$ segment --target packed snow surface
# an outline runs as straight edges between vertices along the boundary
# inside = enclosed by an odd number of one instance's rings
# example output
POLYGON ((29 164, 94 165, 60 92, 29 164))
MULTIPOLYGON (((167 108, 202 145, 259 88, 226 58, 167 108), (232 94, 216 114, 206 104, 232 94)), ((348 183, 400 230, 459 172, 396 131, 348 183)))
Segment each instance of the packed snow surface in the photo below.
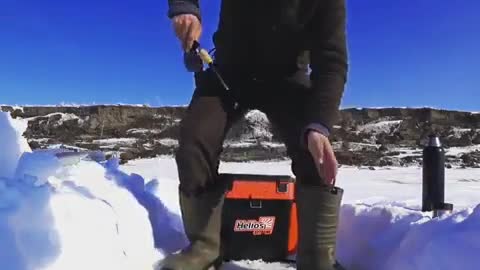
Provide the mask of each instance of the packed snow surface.
MULTIPOLYGON (((180 216, 177 191, 178 180, 174 158, 163 157, 133 161, 121 166, 113 159, 98 163, 100 153, 64 153, 59 150, 31 151, 21 135, 26 127, 24 122, 13 120, 4 112, 0 117, 0 142, 2 146, 0 157, 0 269, 17 270, 95 270, 126 269, 150 270, 155 262, 169 253, 174 252, 187 244, 180 216)), ((455 212, 435 219, 431 214, 419 211, 421 203, 421 169, 416 167, 404 168, 384 168, 375 170, 341 167, 337 182, 345 191, 339 226, 337 258, 348 269, 412 270, 429 269, 451 269, 474 270, 480 265, 480 209, 478 195, 480 191, 480 169, 452 169, 446 171, 446 201, 455 204, 455 212)), ((220 172, 277 174, 290 174, 290 162, 222 163, 220 172)), ((224 270, 255 269, 277 270, 294 269, 294 265, 256 261, 241 261, 225 264, 224 270)))

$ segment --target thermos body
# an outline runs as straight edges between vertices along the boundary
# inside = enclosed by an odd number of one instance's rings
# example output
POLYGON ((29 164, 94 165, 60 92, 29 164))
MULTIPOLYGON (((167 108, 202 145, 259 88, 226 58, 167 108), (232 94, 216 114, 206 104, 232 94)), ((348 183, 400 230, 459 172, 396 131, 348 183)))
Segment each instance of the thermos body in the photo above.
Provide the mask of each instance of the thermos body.
POLYGON ((432 211, 443 205, 445 196, 445 152, 439 141, 431 138, 428 144, 423 151, 423 211, 432 211))
POLYGON ((430 135, 428 142, 423 151, 423 192, 422 196, 423 198, 422 211, 434 211, 434 216, 438 216, 444 212, 448 212, 453 210, 453 205, 445 202, 445 151, 438 136, 430 135))

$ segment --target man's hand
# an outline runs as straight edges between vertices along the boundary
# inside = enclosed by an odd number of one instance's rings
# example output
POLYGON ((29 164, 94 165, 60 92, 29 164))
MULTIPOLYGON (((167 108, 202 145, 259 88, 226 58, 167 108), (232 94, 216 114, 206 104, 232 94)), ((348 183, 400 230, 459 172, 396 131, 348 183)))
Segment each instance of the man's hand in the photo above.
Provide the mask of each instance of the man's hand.
POLYGON ((199 20, 195 15, 189 14, 182 14, 176 16, 172 18, 173 27, 178 38, 181 42, 182 46, 185 51, 189 51, 193 45, 193 42, 199 40, 202 33, 202 26, 199 20))
POLYGON ((322 134, 316 131, 311 130, 308 134, 308 148, 318 169, 319 175, 323 177, 327 185, 334 185, 336 178, 338 170, 338 163, 335 156, 333 149, 328 138, 322 134))

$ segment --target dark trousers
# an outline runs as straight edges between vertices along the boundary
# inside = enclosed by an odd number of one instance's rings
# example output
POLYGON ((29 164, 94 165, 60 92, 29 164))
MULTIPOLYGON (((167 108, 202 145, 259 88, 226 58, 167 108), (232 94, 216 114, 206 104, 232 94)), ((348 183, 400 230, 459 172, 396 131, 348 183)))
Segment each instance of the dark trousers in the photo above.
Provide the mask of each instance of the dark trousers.
POLYGON ((276 135, 285 143, 288 155, 292 162, 291 169, 296 178, 297 182, 310 185, 319 185, 321 181, 316 167, 311 156, 306 147, 301 145, 302 134, 306 125, 302 114, 304 101, 308 96, 308 89, 296 83, 284 81, 269 82, 252 80, 237 84, 231 91, 227 92, 218 81, 212 72, 204 71, 196 75, 196 88, 180 127, 179 146, 176 153, 176 160, 178 169, 181 191, 188 193, 197 193, 220 186, 218 175, 219 158, 222 152, 224 140, 229 130, 248 110, 257 109, 266 114, 276 135), (238 108, 234 108, 234 101, 238 102, 238 108))

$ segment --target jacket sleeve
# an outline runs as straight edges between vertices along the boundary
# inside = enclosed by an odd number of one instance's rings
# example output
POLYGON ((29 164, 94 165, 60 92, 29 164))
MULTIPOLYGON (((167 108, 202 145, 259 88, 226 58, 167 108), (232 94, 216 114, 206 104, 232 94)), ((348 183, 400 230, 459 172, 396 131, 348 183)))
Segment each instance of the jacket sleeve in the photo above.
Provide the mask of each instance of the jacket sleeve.
POLYGON ((346 32, 346 11, 345 0, 323 0, 321 3, 314 17, 310 28, 311 34, 310 61, 311 71, 310 75, 312 91, 306 105, 306 124, 313 123, 322 123, 330 132, 334 124, 338 119, 339 109, 347 78, 348 64, 346 32))
POLYGON ((168 13, 168 17, 171 18, 177 15, 184 14, 192 14, 197 16, 200 21, 201 19, 201 15, 200 11, 199 2, 198 0, 168 0, 168 6, 169 8, 168 13))

